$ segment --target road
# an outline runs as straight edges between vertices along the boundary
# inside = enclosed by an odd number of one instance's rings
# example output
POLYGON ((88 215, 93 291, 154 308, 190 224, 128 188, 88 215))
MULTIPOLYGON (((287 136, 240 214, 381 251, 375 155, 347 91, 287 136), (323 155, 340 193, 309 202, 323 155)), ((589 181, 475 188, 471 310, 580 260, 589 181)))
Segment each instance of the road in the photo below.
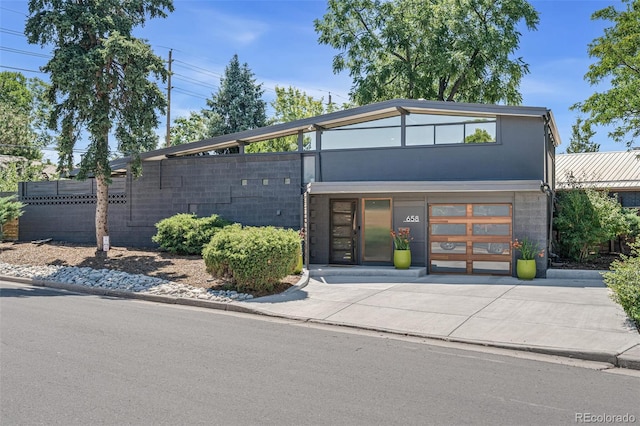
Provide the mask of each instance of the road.
POLYGON ((5 425, 39 424, 56 425, 121 424, 275 424, 279 425, 334 424, 490 424, 575 424, 576 416, 633 416, 640 424, 640 376, 636 370, 617 374, 584 366, 544 361, 551 358, 533 355, 528 359, 407 338, 219 311, 79 294, 0 281, 0 424, 5 425))

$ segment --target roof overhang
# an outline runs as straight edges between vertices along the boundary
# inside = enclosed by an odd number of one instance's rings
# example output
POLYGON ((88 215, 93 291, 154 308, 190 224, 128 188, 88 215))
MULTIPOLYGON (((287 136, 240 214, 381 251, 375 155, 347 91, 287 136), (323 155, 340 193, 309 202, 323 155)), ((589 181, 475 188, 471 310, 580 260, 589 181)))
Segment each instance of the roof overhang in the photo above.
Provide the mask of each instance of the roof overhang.
MULTIPOLYGON (((322 115, 240 132, 232 134, 218 136, 181 145, 168 147, 139 154, 142 161, 156 161, 176 157, 193 155, 286 136, 295 135, 300 131, 310 132, 395 116, 414 113, 431 114, 443 114, 487 116, 487 117, 506 116, 540 117, 547 120, 556 145, 560 141, 553 116, 548 109, 540 107, 534 107, 478 104, 404 99, 395 99, 333 112, 322 115)), ((126 171, 126 164, 131 161, 131 157, 124 157, 110 163, 113 171, 122 173, 126 171)))
POLYGON ((544 192, 545 188, 544 183, 538 180, 499 180, 495 181, 386 181, 364 182, 313 182, 308 184, 306 192, 313 195, 326 194, 360 194, 383 193, 451 193, 484 192, 544 192))

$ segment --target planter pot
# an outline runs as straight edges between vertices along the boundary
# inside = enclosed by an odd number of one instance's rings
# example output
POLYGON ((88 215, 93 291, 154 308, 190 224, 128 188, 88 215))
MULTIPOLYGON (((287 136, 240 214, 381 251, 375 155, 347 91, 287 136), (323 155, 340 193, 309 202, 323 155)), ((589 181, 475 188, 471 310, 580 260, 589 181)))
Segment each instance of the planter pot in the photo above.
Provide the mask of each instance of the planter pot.
POLYGON ((394 265, 396 269, 409 269, 411 262, 411 250, 394 250, 394 265))
POLYGON ((517 259, 517 275, 519 279, 524 280, 532 280, 536 275, 536 260, 529 260, 517 259))

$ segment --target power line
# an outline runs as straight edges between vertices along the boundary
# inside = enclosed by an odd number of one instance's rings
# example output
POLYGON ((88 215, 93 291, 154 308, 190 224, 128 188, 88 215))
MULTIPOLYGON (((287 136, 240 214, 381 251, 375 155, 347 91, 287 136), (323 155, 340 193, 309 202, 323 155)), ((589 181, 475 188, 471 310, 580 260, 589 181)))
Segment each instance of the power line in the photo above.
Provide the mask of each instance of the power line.
POLYGON ((205 87, 212 89, 217 89, 220 87, 198 80, 194 79, 184 75, 177 73, 173 73, 173 77, 179 80, 181 80, 185 81, 205 87))
POLYGON ((27 69, 23 68, 15 67, 10 66, 0 65, 0 68, 4 68, 9 69, 22 71, 29 72, 37 73, 46 74, 45 72, 41 71, 27 69))
POLYGON ((23 33, 19 31, 5 28, 0 27, 0 32, 9 34, 17 36, 25 37, 26 39, 26 35, 23 33))
POLYGON ((183 89, 179 87, 174 87, 171 89, 178 91, 179 93, 186 94, 186 95, 202 99, 207 100, 207 98, 198 93, 183 89))
POLYGON ((191 68, 197 70, 198 70, 202 73, 209 74, 216 77, 220 78, 224 76, 223 75, 213 72, 201 67, 176 59, 173 60, 177 63, 180 63, 187 67, 187 68, 191 68))
POLYGON ((31 56, 46 58, 51 58, 52 56, 53 55, 26 51, 24 50, 11 48, 0 46, 0 50, 7 51, 7 52, 21 54, 31 56))
POLYGON ((20 11, 15 10, 8 8, 0 6, 0 9, 8 11, 19 14, 24 16, 28 16, 28 15, 20 11))

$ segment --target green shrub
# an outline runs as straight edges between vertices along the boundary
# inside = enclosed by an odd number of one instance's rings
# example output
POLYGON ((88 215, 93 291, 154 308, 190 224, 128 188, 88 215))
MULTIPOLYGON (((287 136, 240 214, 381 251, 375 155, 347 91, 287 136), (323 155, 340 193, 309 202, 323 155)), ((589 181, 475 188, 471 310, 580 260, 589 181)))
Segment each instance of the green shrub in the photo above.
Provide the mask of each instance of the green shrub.
POLYGON ((231 277, 236 282, 236 288, 240 291, 272 291, 275 285, 285 277, 293 272, 298 262, 298 255, 300 251, 300 238, 298 232, 270 227, 242 227, 238 225, 233 225, 220 230, 203 250, 204 261, 208 271, 214 275, 231 277))
POLYGON ((203 248, 220 229, 231 223, 216 215, 208 216, 210 217, 199 218, 192 214, 182 213, 166 218, 155 224, 158 232, 151 239, 162 247, 161 248, 172 253, 185 254, 201 254, 203 248))
POLYGON ((628 225, 629 230, 626 237, 632 238, 636 238, 640 237, 640 217, 637 211, 630 209, 626 209, 625 214, 625 219, 628 225))
POLYGON ((621 260, 615 260, 610 267, 611 271, 604 274, 604 281, 613 292, 612 299, 620 304, 630 318, 632 318, 640 326, 640 243, 632 244, 632 256, 621 255, 621 260))
POLYGON ((554 223, 558 233, 558 252, 563 256, 581 262, 585 261, 598 251, 599 245, 619 236, 629 232, 629 226, 623 209, 617 199, 610 197, 607 192, 588 189, 573 189, 559 194, 557 213, 554 223))

